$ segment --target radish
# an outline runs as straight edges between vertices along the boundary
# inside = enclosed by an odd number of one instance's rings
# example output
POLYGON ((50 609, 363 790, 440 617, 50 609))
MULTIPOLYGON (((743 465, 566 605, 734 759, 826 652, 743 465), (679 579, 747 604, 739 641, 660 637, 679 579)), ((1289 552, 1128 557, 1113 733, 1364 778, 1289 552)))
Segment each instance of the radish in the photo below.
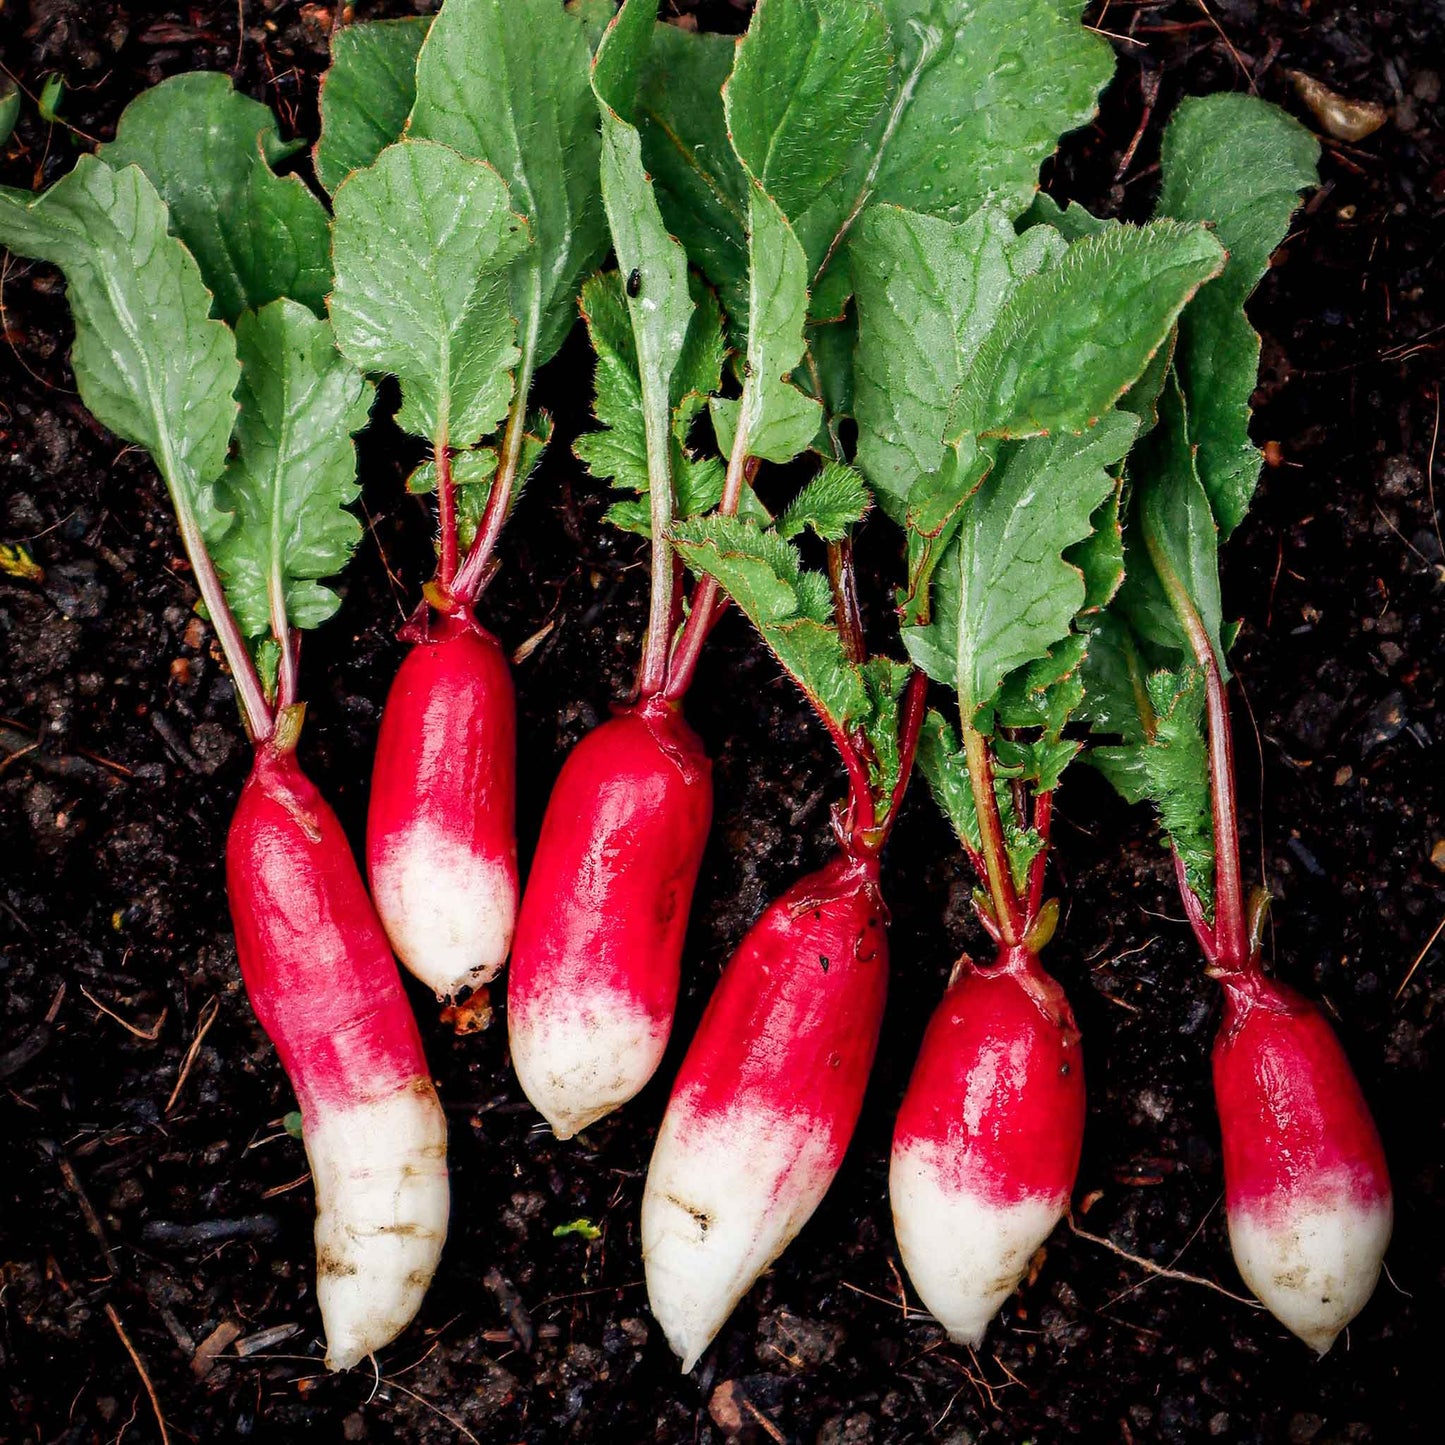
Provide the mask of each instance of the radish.
POLYGON ((1241 867, 1218 547, 1245 515, 1262 463, 1248 439, 1249 401, 1256 383, 1260 343, 1241 308, 1287 230, 1301 190, 1316 183, 1317 142, 1297 122, 1250 96, 1215 96, 1183 103, 1165 134, 1160 212, 1190 218, 1215 218, 1231 256, 1222 283, 1203 292, 1181 317, 1174 365, 1153 401, 1157 422, 1132 461, 1129 580, 1098 627, 1090 651, 1087 710, 1096 731, 1123 742, 1093 749, 1092 757, 1130 801, 1153 801, 1172 849, 1181 901, 1209 970, 1224 989, 1224 1017, 1212 1057, 1231 1245, 1242 1277, 1281 1323, 1323 1355, 1373 1293, 1392 1226, 1392 1194, 1380 1139, 1343 1050, 1316 1006, 1263 973, 1261 949, 1268 899, 1261 889, 1247 896, 1241 867))
MULTIPOLYGON (((340 600, 317 580, 343 570, 361 530, 345 507, 358 493, 353 436, 368 420, 372 389, 337 351, 330 325, 290 298, 240 310, 234 329, 209 317, 213 296, 184 240, 194 209, 170 212, 146 172, 86 158, 32 205, 0 194, 0 242, 57 263, 65 273, 77 331, 72 360, 82 396, 101 423, 150 452, 165 481, 198 590, 229 667, 255 756, 231 825, 226 854, 227 891, 247 994, 296 1091, 316 1194, 317 1291, 330 1369, 344 1370, 390 1342, 414 1317, 436 1267, 448 1225, 446 1126, 396 966, 340 825, 299 766, 295 753, 304 711, 298 697, 300 629, 326 620, 340 600)), ((155 92, 125 137, 176 188, 197 161, 187 145, 174 145, 197 91, 185 85, 155 92)), ((252 102, 243 100, 208 80, 206 146, 234 149, 215 169, 264 164, 252 102)), ((266 232, 292 275, 313 277, 326 252, 299 266, 283 227, 266 232)))
POLYGON ((1392 1228, 1392 1194, 1384 1155, 1372 1117, 1334 1033, 1315 1005, 1253 969, 1223 980, 1226 1010, 1213 1055, 1214 1083, 1223 1140, 1227 1216, 1232 1247, 1242 1277, 1278 1320, 1322 1355, 1373 1293, 1392 1228))
POLYGON ((718 982, 676 1078, 650 1163, 641 1211, 643 1255, 651 1307, 686 1372, 691 1369, 756 1278, 785 1249, 820 1203, 841 1163, 858 1118, 878 1039, 887 988, 886 910, 879 882, 879 857, 906 788, 923 713, 922 675, 885 658, 867 659, 854 597, 849 529, 868 504, 856 474, 834 462, 801 493, 775 532, 723 515, 676 524, 676 546, 691 569, 717 580, 751 620, 809 698, 840 750, 849 778, 848 806, 835 814, 836 855, 822 868, 790 886, 749 930, 718 982), (829 578, 803 569, 782 531, 806 525, 829 539, 829 578), (853 497, 851 518, 843 501, 845 487, 853 497))
POLYGON ((402 962, 441 997, 488 980, 503 966, 514 925, 518 885, 514 821, 515 711, 510 670, 497 640, 464 612, 417 625, 417 636, 391 687, 378 739, 368 818, 368 864, 375 907, 402 962))
POLYGON ((678 991, 680 960, 690 904, 711 821, 711 763, 675 704, 655 695, 596 728, 570 753, 551 796, 524 898, 508 986, 508 1023, 513 1063, 524 1091, 562 1140, 570 1137, 634 1096, 652 1075, 667 1045, 678 991))
POLYGON ((1067 1208, 1082 1146, 1085 1098, 1080 1036, 1064 993, 1026 946, 1005 950, 994 967, 981 968, 965 957, 930 1022, 897 1119, 888 1180, 898 1243, 905 1267, 924 1302, 953 1339, 977 1348, 989 1324, 1067 1208))
POLYGON ((227 890, 243 978, 256 1016, 273 1040, 297 1095, 316 1196, 317 1295, 326 1329, 328 1368, 346 1370, 393 1339, 413 1319, 436 1267, 448 1225, 446 1126, 397 969, 340 825, 296 761, 291 746, 273 736, 260 744, 230 828, 227 847, 227 890))
MULTIPOLYGON (((527 410, 534 374, 559 348, 574 319, 578 285, 606 248, 598 191, 598 125, 588 82, 589 49, 579 16, 546 0, 447 0, 416 54, 414 95, 402 88, 383 97, 386 112, 411 99, 404 137, 378 150, 375 119, 348 68, 328 91, 326 169, 332 180, 353 159, 368 162, 335 184, 333 240, 337 285, 328 301, 340 348, 362 371, 397 376, 403 395, 397 423, 430 444, 431 459, 412 475, 410 490, 438 495, 437 567, 421 608, 400 635, 414 646, 393 684, 380 727, 367 834, 367 869, 382 921, 404 965, 445 1000, 489 983, 508 958, 518 907, 515 832, 515 704, 507 664, 496 641, 474 622, 473 611, 493 573, 502 527, 550 437, 550 419, 527 410)), ((405 54, 419 37, 412 31, 374 39, 405 54)))
POLYGON ((887 989, 888 954, 876 856, 841 854, 776 898, 748 933, 722 973, 675 1082, 648 1170, 640 1219, 649 1299, 669 1343, 689 1371, 752 1284, 789 1244, 819 1204, 842 1161, 856 1124, 877 1043, 887 989))

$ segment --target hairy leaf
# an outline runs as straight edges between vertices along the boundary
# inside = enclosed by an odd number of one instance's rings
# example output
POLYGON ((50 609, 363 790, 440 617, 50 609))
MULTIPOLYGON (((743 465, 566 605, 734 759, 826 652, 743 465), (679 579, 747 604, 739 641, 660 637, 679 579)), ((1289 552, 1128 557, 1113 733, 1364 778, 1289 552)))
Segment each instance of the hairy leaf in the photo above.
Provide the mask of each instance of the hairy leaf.
POLYGON ((401 137, 416 96, 416 60, 432 20, 428 16, 350 24, 332 34, 331 64, 323 80, 319 97, 321 132, 313 154, 317 177, 328 192, 334 192, 350 172, 370 166, 384 148, 401 137))
POLYGON ((1007 300, 955 397, 951 433, 988 433, 1016 437, 1065 430, 1079 432, 1104 413, 1141 374, 1198 287, 1220 272, 1225 258, 1219 244, 1203 226, 1157 221, 1145 227, 1122 227, 1075 242, 1059 263, 1021 282, 1007 300))
POLYGON ((793 223, 838 179, 858 142, 868 131, 887 98, 891 57, 887 25, 881 12, 866 0, 759 0, 724 93, 726 121, 734 150, 745 168, 793 223))
POLYGON ((219 540, 230 520, 216 505, 214 484, 224 465, 236 409, 234 394, 240 373, 231 329, 210 317, 211 298, 189 251, 168 233, 169 214, 157 190, 137 166, 116 171, 94 157, 82 156, 73 169, 39 198, 0 188, 0 244, 19 254, 51 262, 64 272, 75 331, 72 362, 82 401, 102 426, 149 451, 166 483, 188 548, 219 540))
POLYGON ((1179 673, 1159 672, 1148 677, 1147 686, 1156 721, 1156 731, 1139 756, 1147 794, 1158 810, 1160 822, 1183 864, 1188 884, 1209 913, 1213 905, 1214 845, 1209 780, 1207 744, 1203 728, 1205 689, 1202 670, 1190 667, 1179 673))
POLYGON ((630 119, 634 113, 639 79, 653 35, 656 10, 654 0, 627 0, 601 44, 591 78, 602 116, 601 189, 620 273, 628 278, 622 289, 632 345, 632 372, 625 384, 636 380, 636 426, 641 434, 644 485, 625 483, 666 503, 666 516, 670 522, 676 503, 672 463, 674 450, 673 373, 683 355, 693 312, 686 254, 666 229, 642 160, 640 138, 630 119))
POLYGON ((914 660, 931 675, 956 687, 964 717, 972 718, 991 702, 1008 672, 1043 657, 1068 634, 1086 598, 1085 578, 1061 554, 1088 535, 1092 516, 1115 485, 1108 469, 1128 450, 1138 422, 1132 415, 1111 411, 1090 433, 1039 438, 1010 448, 964 507, 958 538, 935 580, 933 619, 927 628, 905 628, 905 641, 914 660))
POLYGON ((1211 221, 1230 258, 1222 276, 1191 304, 1181 321, 1177 366, 1192 415, 1200 477, 1226 539, 1248 509, 1260 469, 1260 455, 1249 440, 1249 400, 1255 388, 1261 344, 1242 308, 1268 267, 1270 255, 1283 239, 1302 191, 1317 184, 1318 142, 1302 125, 1274 106, 1248 95, 1221 94, 1182 101, 1164 136, 1162 159, 1163 183, 1157 213, 1183 220, 1211 221))
POLYGON ((722 88, 731 71, 737 42, 729 36, 689 32, 669 24, 658 25, 638 104, 644 162, 652 176, 665 222, 721 295, 727 314, 744 330, 747 323, 747 225, 749 182, 729 140, 722 88))
POLYGON ((965 756, 953 728, 939 711, 929 709, 920 733, 917 754, 917 765, 937 803, 951 824, 956 834, 966 846, 978 852, 982 847, 975 802, 965 756))
POLYGON ((353 434, 367 424, 372 389, 336 349, 330 326, 293 301, 277 300, 256 313, 245 313, 236 326, 236 344, 242 367, 235 452, 218 489, 222 505, 235 520, 213 552, 231 608, 245 635, 255 639, 271 630, 271 597, 280 599, 286 621, 298 629, 316 626, 334 613, 340 598, 318 581, 342 571, 362 533, 359 521, 346 509, 359 492, 353 434))
MULTIPOLYGON (((884 657, 868 659, 859 669, 869 701, 869 710, 861 723, 871 756, 868 760, 871 788, 875 798, 884 802, 890 800, 899 780, 902 763, 899 731, 902 694, 914 672, 908 664, 884 657)), ((884 815, 881 810, 877 821, 884 822, 884 815)))
POLYGON ((232 322, 244 309, 255 309, 286 295, 323 315, 331 278, 327 216, 321 204, 299 177, 278 177, 270 167, 297 148, 283 143, 269 108, 236 91, 225 73, 198 71, 169 78, 132 101, 120 118, 115 140, 99 148, 99 158, 116 170, 135 164, 144 171, 169 208, 171 228, 193 254, 214 297, 214 313, 232 322))
POLYGON ((901 522, 914 483, 944 466, 945 438, 953 398, 1008 297, 1023 279, 1062 256, 1064 244, 1044 227, 1018 237, 1005 212, 984 209, 958 224, 889 206, 874 206, 863 215, 849 245, 859 317, 854 400, 859 429, 857 459, 886 512, 901 522))
POLYGON ((1140 444, 1130 461, 1133 478, 1128 575, 1119 603, 1142 637, 1157 646, 1193 653, 1179 601, 1162 570, 1166 569, 1199 619, 1224 677, 1228 674, 1222 638, 1222 607, 1218 569, 1218 537, 1214 517, 1195 467, 1195 450, 1188 439, 1189 422, 1177 383, 1171 380, 1160 399, 1160 424, 1140 444))
POLYGON ((526 245, 526 226, 509 208, 507 188, 492 168, 433 142, 405 140, 386 148, 372 166, 352 174, 335 196, 334 251, 338 278, 330 309, 341 349, 362 371, 396 374, 403 388, 398 425, 439 445, 466 448, 495 428, 511 403, 517 354, 507 269, 526 245))
POLYGON ((828 614, 825 578, 822 587, 802 570, 796 548, 776 534, 739 519, 715 515, 677 524, 674 539, 678 552, 693 571, 713 576, 760 632, 770 649, 824 717, 841 731, 869 717, 871 709, 869 694, 859 670, 849 664, 828 614))
POLYGON ((1122 494, 1121 484, 1116 483, 1112 492, 1091 518, 1091 535, 1064 552, 1065 561, 1081 570, 1085 583, 1085 599, 1080 610, 1082 614, 1098 613, 1114 599, 1123 583, 1125 572, 1125 556, 1121 514, 1122 494))
POLYGON ((488 161, 507 182, 512 204, 528 221, 533 244, 513 264, 513 300, 524 369, 528 374, 553 355, 576 319, 575 302, 581 279, 597 265, 608 247, 599 189, 599 130, 597 108, 589 84, 590 52, 581 22, 552 0, 447 0, 418 56, 416 101, 407 133, 446 144, 468 157, 488 161))
POLYGON ((789 379, 803 357, 807 303, 806 262, 801 248, 780 208, 757 186, 753 187, 749 210, 749 326, 746 355, 746 378, 738 416, 747 455, 778 463, 789 461, 812 442, 821 422, 821 404, 802 393, 789 379))
POLYGON ((807 484, 783 513, 778 522, 778 531, 784 538, 793 538, 809 528, 824 541, 840 541, 865 514, 871 504, 871 498, 860 474, 852 468, 841 463, 829 462, 824 465, 817 477, 807 484))

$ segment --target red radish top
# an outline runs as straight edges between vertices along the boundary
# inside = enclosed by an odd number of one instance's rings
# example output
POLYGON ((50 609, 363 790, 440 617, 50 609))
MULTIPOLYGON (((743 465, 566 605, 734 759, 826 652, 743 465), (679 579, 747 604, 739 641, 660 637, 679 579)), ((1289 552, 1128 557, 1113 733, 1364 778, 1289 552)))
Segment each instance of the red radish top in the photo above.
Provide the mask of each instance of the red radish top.
POLYGON ((1301 995, 1255 970, 1223 978, 1226 997, 1224 1020, 1213 1051, 1213 1073, 1222 1134, 1228 1207, 1271 1205, 1278 1210, 1293 1210, 1302 1196, 1347 1194, 1362 1205, 1385 1199, 1390 1193, 1387 1165, 1376 1127, 1341 1045, 1321 1012, 1301 995))
POLYGON ((338 820, 298 764, 294 753, 262 744, 241 794, 227 840, 227 884, 242 975, 256 1015, 275 1045, 304 1112, 314 1106, 388 1095, 418 1077, 429 1078, 420 1038, 393 959, 338 820))
POLYGON ((887 982, 887 948, 876 858, 839 856, 780 895, 751 929, 715 988, 696 1037, 708 1046, 690 1048, 674 1086, 673 1099, 686 1097, 693 1121, 727 1113, 741 1096, 764 1099, 781 1112, 809 1112, 834 1129, 839 1156, 847 1146, 875 1051, 887 982))
POLYGON ((1027 1199, 1068 1197, 1077 1169, 1084 1125, 1085 1097, 1080 1037, 1064 992, 1025 948, 1004 950, 995 966, 982 969, 966 958, 931 1021, 895 1128, 895 1151, 920 1143, 944 1146, 952 1182, 1001 1206, 1027 1199))
POLYGON ((677 991, 677 963, 693 884, 711 820, 711 763, 678 705, 655 696, 623 711, 585 736, 568 757, 550 804, 534 861, 513 952, 509 1008, 544 1009, 554 990, 633 999, 655 1018, 670 1022, 677 991))

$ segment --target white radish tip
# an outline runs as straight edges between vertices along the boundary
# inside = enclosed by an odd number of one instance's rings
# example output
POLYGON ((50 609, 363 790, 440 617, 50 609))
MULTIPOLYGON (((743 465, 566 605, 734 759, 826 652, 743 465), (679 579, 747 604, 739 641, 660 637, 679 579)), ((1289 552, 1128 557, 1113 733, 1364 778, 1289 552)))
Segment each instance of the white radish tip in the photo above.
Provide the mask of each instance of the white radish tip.
POLYGON ((673 1100, 665 1116, 650 1165, 641 1211, 642 1248, 650 1305, 685 1373, 691 1370, 756 1279, 781 1254, 816 1208, 831 1181, 837 1162, 830 1129, 805 1116, 780 1116, 755 1105, 697 1121, 686 1098, 673 1100))
POLYGON ((528 1099, 546 1119, 558 1139, 567 1140, 633 1098, 652 1077, 665 1050, 668 1030, 643 1011, 626 1007, 626 1001, 609 992, 586 1000, 536 998, 527 1009, 508 1012, 509 1043, 514 1069, 528 1099))
POLYGON ((1228 1215, 1231 1246, 1242 1278, 1276 1319, 1322 1356, 1369 1300, 1376 1286, 1392 1228, 1393 1212, 1390 1198, 1366 1204, 1336 1197, 1295 1208, 1262 1212, 1236 1207, 1228 1215))
POLYGON ((955 1342, 977 1348, 1004 1301, 1016 1290, 1039 1246, 1045 1241, 1061 1217, 1066 1199, 1027 1197, 1015 1203, 997 1204, 955 1181, 935 1145, 915 1145, 894 1150, 890 1171, 890 1192, 896 1236, 904 1266, 924 1304, 955 1342))
POLYGON ((317 1295, 327 1342, 326 1365, 335 1372, 348 1369, 393 1340, 414 1318, 436 1268, 446 1234, 449 1210, 445 1117, 430 1081, 419 1077, 397 1093, 349 1107, 309 1110, 303 1128, 316 1191, 317 1295))
POLYGON ((517 910, 517 884, 507 867, 471 852, 463 843, 422 819, 384 844, 370 872, 374 902, 389 939, 403 965, 442 1000, 452 1000, 466 990, 489 982, 503 966, 511 945, 517 910))

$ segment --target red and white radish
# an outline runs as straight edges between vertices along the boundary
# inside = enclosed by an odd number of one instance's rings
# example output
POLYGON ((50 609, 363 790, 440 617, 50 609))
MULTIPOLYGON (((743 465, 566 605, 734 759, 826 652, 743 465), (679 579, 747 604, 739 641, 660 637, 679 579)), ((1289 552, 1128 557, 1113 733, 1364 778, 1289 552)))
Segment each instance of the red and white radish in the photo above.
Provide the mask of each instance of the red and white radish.
POLYGON ((781 1253, 816 1209, 841 1164, 862 1104, 886 997, 888 955, 876 858, 841 856, 792 886, 762 914, 725 968, 678 1074, 652 1156, 641 1212, 643 1258, 651 1306, 685 1371, 690 1370, 757 1276, 781 1253))
POLYGON ((446 1234, 449 1208, 445 1119, 427 1068, 417 1029, 391 953, 338 820, 285 746, 262 742, 230 827, 227 849, 227 889, 242 973, 255 1013, 276 1047, 299 1101, 304 1141, 316 1190, 317 1295, 327 1339, 327 1364, 333 1371, 349 1368, 393 1339, 413 1318, 435 1270, 446 1234))
POLYGON ((1214 1083, 1223 1143, 1227 1216, 1232 1247, 1242 1278, 1282 1324, 1323 1355, 1369 1299, 1378 1280, 1393 1221, 1392 1191, 1379 1135, 1347 1059, 1331 1027, 1314 1004, 1255 970, 1224 978, 1225 1015, 1213 1054, 1214 1083))
POLYGON ((712 819, 711 763, 677 705, 655 695, 596 728, 569 754, 549 801, 519 920, 508 982, 508 1026, 512 1060, 523 1089, 560 1138, 568 1138, 633 1097, 652 1076, 667 1045, 679 986, 680 960, 693 891, 712 819))
POLYGON ((377 911, 403 964, 443 999, 490 981, 506 961, 517 913, 518 882, 515 831, 515 704, 509 665, 497 641, 465 612, 417 623, 417 636, 390 689, 378 738, 367 827, 368 872, 377 911))
POLYGON ((1027 948, 1003 949, 995 965, 983 969, 965 957, 931 1019, 896 1123, 890 1169, 890 1191, 896 1235, 905 1268, 924 1303, 956 1342, 978 1346, 992 1317, 1017 1286, 1037 1250, 1066 1211, 1081 1152, 1085 1112, 1085 1091, 1079 1033, 1065 994, 1027 948))

